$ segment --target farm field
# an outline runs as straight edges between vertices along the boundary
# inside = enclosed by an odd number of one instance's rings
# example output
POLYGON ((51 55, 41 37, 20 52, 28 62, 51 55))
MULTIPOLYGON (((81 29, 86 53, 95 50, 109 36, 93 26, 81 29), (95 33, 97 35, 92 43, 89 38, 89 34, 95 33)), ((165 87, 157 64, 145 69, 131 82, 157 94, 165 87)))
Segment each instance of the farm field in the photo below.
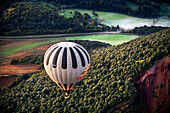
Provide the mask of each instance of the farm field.
POLYGON ((47 48, 46 49, 51 45, 58 42, 67 40, 86 40, 99 41, 107 43, 114 45, 121 44, 121 43, 129 41, 134 39, 138 37, 137 35, 123 34, 113 34, 111 35, 95 35, 79 36, 65 37, 59 38, 45 39, 33 39, 13 40, 0 40, 0 41, 2 45, 0 47, 0 58, 17 58, 17 57, 29 55, 39 53, 42 51, 44 52, 46 50, 43 48, 47 48))
POLYGON ((43 54, 46 50, 49 47, 53 44, 55 43, 63 40, 63 38, 58 39, 59 38, 55 39, 33 39, 35 40, 29 39, 25 40, 27 39, 18 40, 20 39, 12 40, 0 40, 1 43, 0 48, 0 88, 4 88, 11 84, 12 82, 16 80, 17 77, 9 76, 15 74, 19 75, 27 73, 31 73, 39 71, 39 69, 37 69, 41 66, 37 65, 31 65, 33 64, 27 65, 10 65, 11 59, 20 58, 22 58, 26 56, 39 54, 43 54))
MULTIPOLYGON (((18 41, 14 40, 14 43, 9 44, 5 44, 5 45, 0 47, 0 57, 4 57, 14 54, 18 52, 25 51, 30 51, 37 47, 44 45, 46 45, 52 43, 58 42, 63 40, 63 38, 59 38, 55 39, 51 39, 53 40, 49 39, 45 40, 40 39, 38 40, 39 39, 35 40, 37 39, 31 40, 22 40, 24 41, 18 40, 20 43, 20 44, 16 42, 18 41)), ((3 40, 0 41, 3 43, 3 40)))
POLYGON ((40 70, 36 69, 40 66, 36 65, 3 65, 1 66, 0 67, 0 76, 4 76, 9 75, 17 74, 32 73, 40 70))
POLYGON ((115 45, 130 41, 131 40, 135 39, 139 36, 136 35, 126 34, 114 34, 110 35, 96 35, 82 36, 71 37, 67 37, 66 40, 88 40, 95 41, 99 41, 111 44, 111 45, 115 45))

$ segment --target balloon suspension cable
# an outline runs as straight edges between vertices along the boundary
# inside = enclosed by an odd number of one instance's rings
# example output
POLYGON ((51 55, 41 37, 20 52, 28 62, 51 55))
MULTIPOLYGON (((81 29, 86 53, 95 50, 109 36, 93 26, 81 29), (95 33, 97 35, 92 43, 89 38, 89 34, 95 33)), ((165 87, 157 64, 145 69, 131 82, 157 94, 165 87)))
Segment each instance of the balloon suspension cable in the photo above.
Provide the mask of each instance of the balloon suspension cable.
POLYGON ((74 86, 77 88, 84 88, 81 86, 74 86))

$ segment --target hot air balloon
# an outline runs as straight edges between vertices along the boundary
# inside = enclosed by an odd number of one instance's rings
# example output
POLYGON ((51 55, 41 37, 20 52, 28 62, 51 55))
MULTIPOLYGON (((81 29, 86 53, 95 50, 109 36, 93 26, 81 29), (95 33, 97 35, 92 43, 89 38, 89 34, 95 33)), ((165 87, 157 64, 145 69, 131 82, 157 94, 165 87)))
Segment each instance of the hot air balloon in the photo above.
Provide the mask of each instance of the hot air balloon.
POLYGON ((90 58, 88 53, 81 45, 71 42, 61 42, 51 46, 45 53, 44 58, 44 66, 47 73, 52 80, 65 92, 66 92, 66 96, 64 97, 68 98, 69 97, 69 93, 74 87, 79 82, 84 78, 89 68, 90 64, 90 58))

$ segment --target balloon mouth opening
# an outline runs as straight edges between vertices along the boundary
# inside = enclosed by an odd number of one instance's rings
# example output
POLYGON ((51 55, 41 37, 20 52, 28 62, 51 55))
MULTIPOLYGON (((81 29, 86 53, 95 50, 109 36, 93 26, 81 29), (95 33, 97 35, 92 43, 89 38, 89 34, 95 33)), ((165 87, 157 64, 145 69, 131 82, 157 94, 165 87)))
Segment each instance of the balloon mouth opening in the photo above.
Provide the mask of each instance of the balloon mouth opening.
POLYGON ((66 99, 70 97, 69 95, 69 91, 68 93, 67 91, 65 97, 66 99))

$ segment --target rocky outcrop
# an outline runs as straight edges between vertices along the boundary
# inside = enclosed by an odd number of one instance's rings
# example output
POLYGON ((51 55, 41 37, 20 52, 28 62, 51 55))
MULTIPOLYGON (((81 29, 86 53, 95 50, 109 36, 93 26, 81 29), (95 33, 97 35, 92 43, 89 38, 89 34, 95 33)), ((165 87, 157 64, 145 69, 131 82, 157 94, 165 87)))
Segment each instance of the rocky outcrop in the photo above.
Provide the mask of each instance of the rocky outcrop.
POLYGON ((170 77, 170 55, 167 56, 155 63, 156 64, 145 72, 141 74, 135 78, 134 77, 134 82, 135 86, 141 93, 145 103, 147 107, 147 112, 150 113, 156 112, 167 113, 169 112, 170 113, 170 77))

